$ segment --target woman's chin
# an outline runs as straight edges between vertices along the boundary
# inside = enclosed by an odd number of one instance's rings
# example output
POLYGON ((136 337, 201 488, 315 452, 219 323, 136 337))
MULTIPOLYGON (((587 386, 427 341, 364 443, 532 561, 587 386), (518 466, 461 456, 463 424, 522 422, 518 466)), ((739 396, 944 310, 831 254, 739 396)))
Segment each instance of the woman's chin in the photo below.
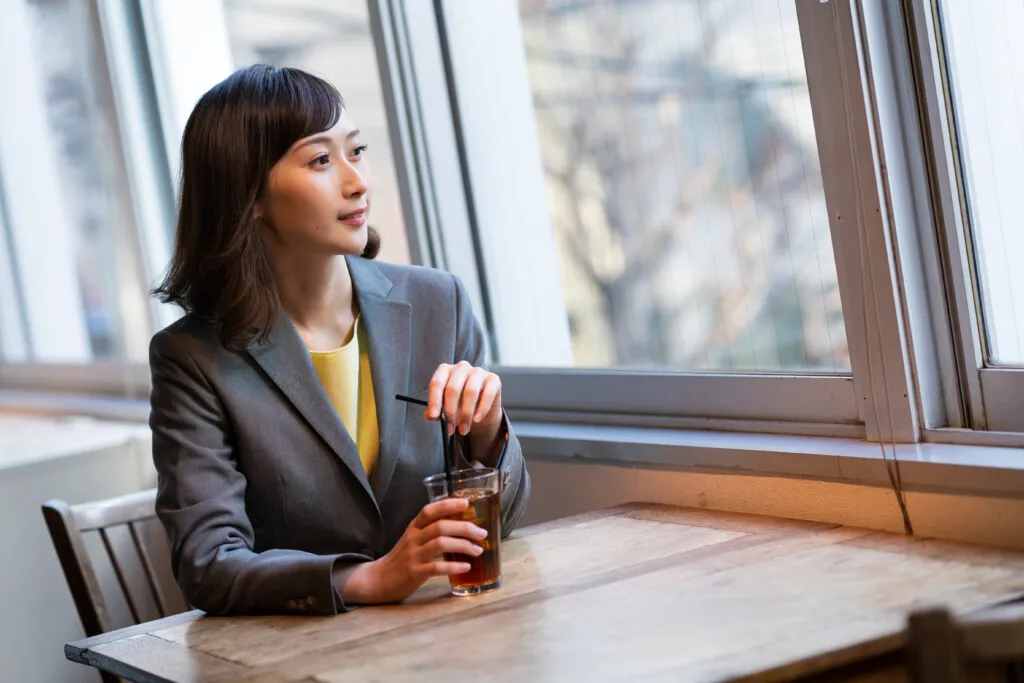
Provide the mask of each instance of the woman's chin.
POLYGON ((368 235, 366 229, 364 228, 357 231, 354 230, 345 234, 336 236, 327 247, 332 253, 339 255, 358 255, 363 253, 368 241, 368 235))

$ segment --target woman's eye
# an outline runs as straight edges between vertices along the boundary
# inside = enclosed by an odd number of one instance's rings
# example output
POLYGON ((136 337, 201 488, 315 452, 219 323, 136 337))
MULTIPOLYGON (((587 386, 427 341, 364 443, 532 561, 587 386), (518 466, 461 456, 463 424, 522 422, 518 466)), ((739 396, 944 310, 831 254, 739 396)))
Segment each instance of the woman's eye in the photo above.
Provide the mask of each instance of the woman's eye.
POLYGON ((363 154, 369 147, 365 144, 360 144, 353 149, 352 154, 352 158, 361 158, 363 154))
POLYGON ((311 163, 312 165, 321 166, 327 165, 329 162, 329 154, 325 153, 320 155, 313 159, 311 163))

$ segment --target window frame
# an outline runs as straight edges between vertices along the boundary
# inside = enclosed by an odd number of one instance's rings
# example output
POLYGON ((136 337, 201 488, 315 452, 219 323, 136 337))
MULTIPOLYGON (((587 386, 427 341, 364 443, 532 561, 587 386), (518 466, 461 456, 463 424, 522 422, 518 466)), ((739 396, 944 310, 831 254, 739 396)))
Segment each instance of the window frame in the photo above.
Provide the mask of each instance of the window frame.
POLYGON ((924 143, 931 163, 929 167, 934 221, 938 235, 940 277, 942 290, 941 297, 950 317, 953 355, 946 369, 948 385, 957 387, 962 405, 962 418, 935 425, 925 437, 939 442, 953 437, 948 430, 962 428, 995 433, 1024 432, 1024 411, 1020 410, 1024 393, 1024 368, 989 366, 985 359, 985 340, 970 231, 971 221, 963 175, 966 171, 961 153, 952 100, 949 69, 939 17, 940 0, 908 0, 905 15, 914 63, 918 97, 924 123, 924 143))
MULTIPOLYGON (((821 154, 832 237, 851 354, 852 375, 639 372, 516 367, 502 366, 499 352, 496 367, 504 379, 504 399, 510 408, 543 419, 558 420, 567 414, 597 420, 612 416, 635 416, 637 425, 650 417, 687 421, 697 418, 705 425, 735 427, 737 422, 759 424, 768 430, 781 424, 792 433, 818 433, 829 424, 835 433, 849 434, 851 425, 872 440, 916 441, 919 437, 912 379, 909 368, 896 275, 893 269, 887 222, 871 207, 879 207, 882 198, 867 91, 863 76, 855 16, 847 3, 821 3, 816 0, 797 0, 819 149, 828 144, 829 154, 821 154), (813 105, 834 94, 839 86, 858 107, 856 120, 850 121, 841 109, 813 105), (850 231, 837 217, 844 214, 857 216, 861 224, 856 236, 864 245, 851 242, 850 231), (852 178, 854 160, 858 163, 859 194, 842 190, 852 178), (860 276, 863 258, 870 262, 873 288, 860 276), (905 369, 887 382, 885 370, 897 367, 905 369), (845 45, 846 62, 838 61, 839 45, 845 45), (868 340, 874 340, 877 348, 869 349, 868 340)), ((464 59, 467 47, 459 42, 474 29, 519 26, 515 4, 455 6, 446 0, 435 1, 432 10, 441 13, 447 34, 440 40, 453 55, 449 63, 455 76, 417 66, 421 108, 442 109, 446 80, 459 84, 453 105, 460 108, 462 127, 449 119, 448 124, 466 151, 471 179, 463 201, 482 210, 491 229, 502 217, 486 214, 487 206, 529 203, 532 198, 496 196, 494 189, 502 185, 486 174, 520 177, 540 167, 510 166, 508 156, 487 168, 486 155, 474 153, 473 142, 483 138, 479 130, 466 132, 465 122, 508 121, 507 109, 523 110, 522 103, 472 101, 486 77, 507 84, 523 78, 526 61, 508 66, 509 71, 480 73, 479 65, 464 59), (462 21, 468 28, 451 26, 462 21)), ((438 133, 429 129, 420 132, 429 137, 438 133)))
MULTIPOLYGON (((536 421, 826 436, 906 443, 925 441, 1024 446, 1024 413, 1014 414, 1012 399, 1024 395, 1024 370, 984 367, 965 216, 937 49, 933 0, 796 1, 852 368, 847 375, 642 372, 503 366, 494 300, 502 291, 485 267, 486 237, 480 227, 502 218, 489 209, 523 199, 498 196, 486 173, 538 173, 539 169, 487 169, 470 126, 489 122, 486 114, 509 103, 474 102, 474 78, 498 78, 496 73, 472 73, 461 37, 477 26, 519 26, 515 3, 454 4, 452 0, 408 4, 395 0, 367 0, 413 262, 446 269, 461 277, 487 330, 494 367, 503 376, 505 404, 514 417, 536 421)), ((139 124, 161 118, 158 82, 153 82, 159 47, 144 34, 149 0, 119 0, 114 10, 89 4, 100 28, 114 93, 128 81, 142 86, 153 101, 134 107, 123 97, 116 103, 121 126, 126 167, 160 158, 163 140, 138 136, 139 124), (147 63, 137 64, 142 49, 147 63)), ((0 389, 100 394, 144 398, 149 392, 149 367, 142 363, 69 365, 0 362, 0 389)), ((147 276, 167 256, 153 229, 155 212, 147 218, 134 209, 147 276)), ((144 202, 155 191, 170 200, 163 171, 172 165, 166 158, 160 172, 132 183, 132 203, 144 202)), ((523 78, 523 63, 507 65, 514 77, 523 78)), ((8 215, 0 212, 3 227, 10 231, 8 215)), ((537 159, 535 148, 518 160, 537 159)))

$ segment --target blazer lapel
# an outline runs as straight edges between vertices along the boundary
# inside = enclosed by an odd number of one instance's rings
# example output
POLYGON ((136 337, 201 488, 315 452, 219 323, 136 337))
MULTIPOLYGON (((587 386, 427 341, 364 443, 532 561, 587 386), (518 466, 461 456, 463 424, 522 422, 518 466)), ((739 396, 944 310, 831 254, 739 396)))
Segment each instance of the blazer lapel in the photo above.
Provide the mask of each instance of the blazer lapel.
POLYGON ((356 445, 344 426, 333 407, 313 366, 308 350, 288 316, 282 312, 268 337, 267 342, 261 344, 251 343, 248 349, 249 354, 352 473, 376 505, 375 499, 361 462, 356 445))
POLYGON ((390 299, 392 284, 375 263, 358 257, 348 257, 349 270, 353 280, 367 340, 380 439, 379 455, 371 481, 372 489, 377 501, 382 501, 394 472, 404 438, 406 417, 409 405, 394 398, 396 393, 409 393, 411 350, 411 305, 407 302, 390 299))

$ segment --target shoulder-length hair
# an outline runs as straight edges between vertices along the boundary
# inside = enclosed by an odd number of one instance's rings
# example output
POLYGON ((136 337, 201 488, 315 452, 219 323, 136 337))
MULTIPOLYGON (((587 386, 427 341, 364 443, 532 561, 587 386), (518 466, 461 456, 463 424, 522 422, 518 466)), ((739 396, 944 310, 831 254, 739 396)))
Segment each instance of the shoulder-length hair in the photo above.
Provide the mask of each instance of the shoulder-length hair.
MULTIPOLYGON (((262 192, 272 166, 300 139, 334 127, 345 104, 336 88, 322 79, 298 69, 255 65, 240 69, 205 93, 192 111, 183 133, 179 206, 174 252, 166 276, 152 293, 166 303, 175 303, 218 324, 220 341, 226 348, 238 352, 254 341, 265 340, 281 308, 270 259, 254 221, 254 206, 262 192)), ((371 227, 363 258, 375 258, 380 248, 380 234, 371 227)))

